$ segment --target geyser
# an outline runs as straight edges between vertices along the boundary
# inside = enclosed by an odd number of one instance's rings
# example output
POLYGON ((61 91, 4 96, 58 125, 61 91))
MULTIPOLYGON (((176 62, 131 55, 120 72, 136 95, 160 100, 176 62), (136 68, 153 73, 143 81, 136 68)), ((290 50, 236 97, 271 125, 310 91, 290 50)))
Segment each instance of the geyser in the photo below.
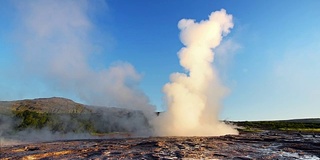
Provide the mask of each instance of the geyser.
POLYGON ((180 35, 181 42, 185 45, 178 53, 181 66, 185 69, 186 73, 173 73, 170 77, 171 82, 166 84, 163 88, 168 109, 165 113, 160 115, 154 122, 156 134, 160 136, 216 136, 228 134, 237 134, 238 132, 230 126, 223 123, 218 120, 218 114, 221 104, 220 105, 222 98, 227 94, 227 89, 220 83, 218 75, 213 66, 214 56, 213 49, 219 45, 223 37, 227 35, 233 26, 232 15, 226 13, 226 10, 222 9, 219 11, 213 12, 209 15, 209 19, 196 22, 192 19, 183 19, 179 21, 178 28, 181 30, 180 35))

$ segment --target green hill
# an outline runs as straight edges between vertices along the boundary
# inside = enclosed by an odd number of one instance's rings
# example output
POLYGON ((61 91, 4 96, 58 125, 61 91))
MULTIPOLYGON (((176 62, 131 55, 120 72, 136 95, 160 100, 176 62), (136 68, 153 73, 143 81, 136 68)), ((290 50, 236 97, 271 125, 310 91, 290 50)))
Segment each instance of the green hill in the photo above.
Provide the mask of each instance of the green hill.
POLYGON ((2 129, 8 134, 30 129, 40 130, 43 129, 47 129, 53 132, 59 132, 63 133, 74 132, 81 133, 85 132, 94 133, 127 132, 136 132, 142 130, 146 130, 151 129, 147 119, 141 111, 118 108, 100 107, 89 106, 81 104, 65 98, 54 97, 52 98, 46 98, 32 99, 13 101, 0 101, 0 130, 6 126, 8 128, 2 129))
POLYGON ((15 111, 22 111, 26 110, 38 112, 43 113, 89 113, 92 111, 84 106, 86 105, 84 105, 80 104, 68 99, 58 97, 54 97, 52 98, 46 98, 30 99, 14 101, 0 101, 0 106, 1 110, 3 107, 7 112, 8 110, 15 111))
POLYGON ((311 118, 309 119, 299 119, 287 120, 267 121, 243 121, 231 122, 234 124, 240 127, 240 131, 250 131, 269 130, 288 131, 295 131, 314 132, 320 132, 320 119, 318 118, 311 118))
POLYGON ((304 119, 296 119, 284 120, 282 120, 286 122, 290 122, 305 123, 320 123, 320 118, 306 118, 304 119))

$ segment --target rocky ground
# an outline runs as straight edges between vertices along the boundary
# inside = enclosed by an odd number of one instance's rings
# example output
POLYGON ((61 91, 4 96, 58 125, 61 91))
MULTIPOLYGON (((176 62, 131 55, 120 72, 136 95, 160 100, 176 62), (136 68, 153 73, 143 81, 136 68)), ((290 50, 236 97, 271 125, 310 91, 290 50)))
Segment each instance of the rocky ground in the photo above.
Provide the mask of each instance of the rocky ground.
POLYGON ((266 131, 258 133, 242 133, 239 135, 230 135, 219 137, 160 137, 138 138, 102 139, 74 140, 37 143, 1 147, 0 159, 5 159, 93 159, 237 159, 241 160, 258 159, 320 159, 320 134, 291 132, 289 133, 283 132, 266 131))

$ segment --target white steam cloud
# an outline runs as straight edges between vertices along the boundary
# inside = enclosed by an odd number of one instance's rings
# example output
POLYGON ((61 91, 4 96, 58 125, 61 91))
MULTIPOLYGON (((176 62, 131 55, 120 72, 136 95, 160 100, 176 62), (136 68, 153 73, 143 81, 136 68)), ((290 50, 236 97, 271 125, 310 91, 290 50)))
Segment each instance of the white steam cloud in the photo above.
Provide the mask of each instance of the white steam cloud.
POLYGON ((228 90, 219 82, 218 75, 212 64, 214 59, 213 49, 219 45, 223 37, 228 34, 233 26, 232 15, 228 15, 224 9, 211 13, 208 20, 204 20, 198 23, 191 19, 183 19, 178 22, 178 27, 181 31, 180 36, 181 41, 186 47, 182 48, 178 54, 181 66, 183 66, 187 73, 175 73, 170 76, 171 82, 165 85, 163 89, 165 96, 168 108, 167 112, 163 113, 155 123, 156 134, 163 136, 215 136, 229 134, 237 134, 237 131, 231 127, 219 121, 218 116, 221 100, 226 94, 228 90))
MULTIPOLYGON (((103 9, 107 9, 107 4, 103 1, 71 0, 27 0, 25 1, 12 1, 18 12, 11 16, 16 18, 14 22, 13 37, 16 39, 15 44, 18 49, 16 56, 19 62, 12 73, 21 75, 23 83, 28 86, 31 82, 27 80, 34 80, 45 84, 48 89, 64 93, 69 94, 82 100, 91 105, 126 108, 131 112, 129 118, 118 116, 118 114, 125 114, 124 110, 118 113, 112 114, 114 112, 101 110, 96 112, 101 113, 101 117, 96 117, 97 121, 94 126, 105 130, 107 126, 111 132, 116 127, 139 134, 151 134, 143 128, 150 123, 144 121, 144 116, 133 110, 141 110, 148 119, 154 115, 154 106, 150 105, 147 97, 138 87, 141 76, 130 63, 122 62, 113 63, 109 68, 97 69, 92 67, 91 60, 102 47, 97 44, 95 34, 99 28, 95 26, 92 16, 98 10, 103 9)), ((66 135, 55 133, 46 128, 38 130, 32 128, 18 132, 14 135, 7 134, 13 130, 13 121, 12 117, 0 117, 0 146, 8 144, 14 144, 29 142, 49 140, 77 138, 93 138, 89 133, 80 134, 71 132, 66 135)), ((70 119, 66 114, 64 122, 69 125, 70 119)), ((74 128, 78 128, 78 124, 74 124, 74 128)), ((41 92, 38 96, 42 97, 41 92)))
POLYGON ((137 88, 141 77, 136 71, 134 67, 128 63, 124 62, 114 63, 111 67, 99 70, 92 68, 89 62, 91 58, 97 54, 97 45, 92 36, 98 29, 92 21, 90 15, 97 10, 107 8, 107 4, 103 1, 69 0, 71 1, 57 0, 48 0, 44 1, 38 0, 33 1, 18 1, 15 3, 19 12, 18 27, 16 31, 18 40, 22 48, 19 54, 22 58, 23 72, 34 77, 39 77, 49 85, 53 89, 73 94, 91 105, 108 106, 114 106, 142 110, 146 112, 153 112, 154 107, 150 105, 147 97, 137 88))
MULTIPOLYGON (((96 122, 97 127, 101 126, 102 129, 110 128, 110 131, 117 130, 111 127, 119 127, 125 130, 135 132, 138 134, 151 134, 142 127, 150 125, 144 121, 144 116, 133 110, 141 110, 148 119, 154 115, 154 106, 150 105, 147 97, 138 87, 141 76, 130 63, 122 62, 113 63, 110 67, 101 69, 93 68, 90 60, 103 48, 97 42, 96 38, 107 39, 95 36, 99 29, 93 21, 92 16, 98 10, 107 9, 107 4, 103 1, 73 0, 27 0, 25 1, 11 1, 17 12, 12 15, 15 27, 12 34, 18 52, 15 54, 18 60, 17 64, 11 74, 18 75, 22 84, 33 86, 30 81, 36 81, 44 84, 46 88, 64 94, 69 94, 82 100, 91 105, 126 108, 131 112, 129 118, 118 116, 112 112, 101 110, 101 117, 96 117, 100 123, 96 122), (99 124, 103 122, 108 122, 108 124, 99 124)), ((80 138, 93 138, 89 133, 80 134, 69 132, 65 136, 58 133, 54 133, 46 128, 38 130, 32 128, 18 132, 14 135, 7 134, 14 130, 12 117, 1 115, 0 120, 0 146, 8 144, 14 144, 29 142, 61 139, 80 138)), ((64 123, 69 124, 71 118, 65 115, 64 123)), ((74 124, 74 128, 78 128, 78 124, 74 124)), ((40 92, 39 97, 43 96, 40 92)), ((124 110, 121 114, 125 114, 124 110)))

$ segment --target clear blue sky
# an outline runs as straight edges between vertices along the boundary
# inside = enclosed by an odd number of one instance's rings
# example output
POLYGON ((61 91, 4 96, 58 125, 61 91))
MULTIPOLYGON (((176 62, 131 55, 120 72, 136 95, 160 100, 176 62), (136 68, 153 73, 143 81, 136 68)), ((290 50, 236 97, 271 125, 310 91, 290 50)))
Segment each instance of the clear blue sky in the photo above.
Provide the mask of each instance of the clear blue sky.
MULTIPOLYGON (((92 43, 96 44, 98 53, 90 56, 89 63, 92 69, 97 69, 107 67, 118 61, 131 63, 142 76, 139 87, 149 98, 151 103, 155 105, 162 111, 162 86, 169 81, 169 75, 174 72, 182 72, 177 55, 178 50, 183 46, 179 39, 178 21, 184 18, 196 19, 198 21, 206 19, 211 12, 224 8, 228 13, 233 15, 234 27, 229 35, 224 39, 222 44, 229 47, 220 56, 216 56, 215 65, 225 86, 229 87, 230 93, 223 101, 223 107, 220 115, 220 119, 237 120, 248 120, 281 119, 315 117, 320 117, 320 78, 320 1, 316 0, 280 0, 258 1, 246 0, 239 1, 229 0, 203 0, 199 1, 191 0, 160 0, 156 1, 144 0, 111 0, 104 3, 90 2, 83 4, 89 6, 88 16, 95 29, 89 36, 92 43)), ((23 47, 16 41, 17 35, 16 30, 19 19, 19 9, 16 5, 17 1, 0 0, 0 100, 6 100, 41 97, 64 96, 81 101, 79 97, 69 92, 52 87, 36 75, 26 78, 18 74, 18 70, 23 71, 24 67, 19 65, 21 57, 16 54, 23 47)), ((23 36, 24 32, 19 32, 19 37, 23 36)))

